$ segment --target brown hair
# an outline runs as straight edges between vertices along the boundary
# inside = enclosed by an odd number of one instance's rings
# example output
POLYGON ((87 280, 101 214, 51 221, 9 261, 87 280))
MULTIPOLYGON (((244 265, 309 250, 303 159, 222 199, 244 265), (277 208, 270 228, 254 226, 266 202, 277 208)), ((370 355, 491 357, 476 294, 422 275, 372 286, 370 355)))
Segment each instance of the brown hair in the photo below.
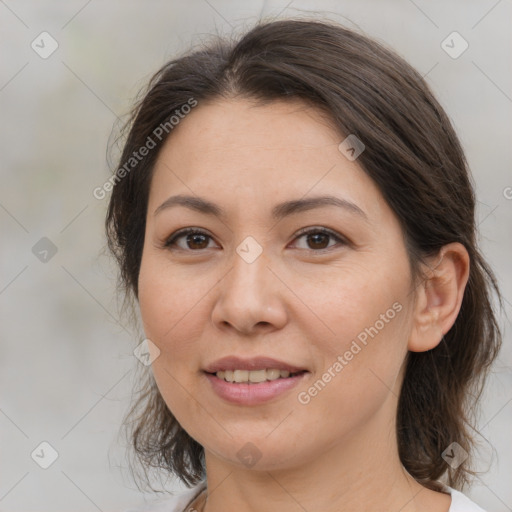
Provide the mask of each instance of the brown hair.
MULTIPOLYGON (((129 131, 120 162, 125 163, 137 149, 144 145, 155 129, 193 98, 196 102, 241 96, 265 102, 292 98, 304 101, 329 114, 339 133, 356 135, 367 147, 357 162, 377 185, 402 225, 414 277, 419 277, 420 263, 450 242, 460 242, 467 249, 470 259, 470 273, 459 314, 453 326, 435 349, 420 353, 408 353, 397 413, 397 438, 401 462, 409 473, 424 486, 439 490, 438 482, 442 477, 449 486, 462 489, 472 473, 469 458, 456 468, 449 466, 440 455, 454 440, 470 454, 473 447, 474 406, 481 395, 485 377, 500 348, 501 335, 491 301, 492 290, 503 304, 496 279, 477 248, 474 191, 462 148, 447 116, 420 75, 398 55, 365 36, 331 22, 290 19, 259 23, 237 41, 218 39, 165 64, 152 78, 143 96, 134 109, 128 127, 129 131)), ((132 441, 137 455, 145 468, 163 468, 177 475, 187 485, 195 484, 205 477, 203 448, 184 431, 167 407, 151 377, 128 416, 133 418, 132 441)), ((109 246, 119 263, 121 282, 135 297, 143 247, 149 186, 155 161, 169 130, 152 151, 121 179, 116 179, 107 213, 106 224, 109 246)))

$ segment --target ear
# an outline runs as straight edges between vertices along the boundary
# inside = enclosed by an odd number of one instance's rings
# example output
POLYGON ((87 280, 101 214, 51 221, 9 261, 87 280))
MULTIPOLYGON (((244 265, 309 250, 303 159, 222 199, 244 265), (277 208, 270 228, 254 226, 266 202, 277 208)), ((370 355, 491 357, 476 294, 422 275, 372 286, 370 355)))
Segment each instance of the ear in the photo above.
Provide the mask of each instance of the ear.
POLYGON ((434 263, 434 267, 428 266, 426 280, 422 281, 416 290, 416 300, 414 310, 413 324, 408 345, 409 350, 415 352, 427 351, 436 347, 444 336, 454 324, 461 307, 464 291, 468 280, 470 263, 468 252, 462 244, 455 242, 446 245, 440 250, 438 256, 431 259, 434 263))

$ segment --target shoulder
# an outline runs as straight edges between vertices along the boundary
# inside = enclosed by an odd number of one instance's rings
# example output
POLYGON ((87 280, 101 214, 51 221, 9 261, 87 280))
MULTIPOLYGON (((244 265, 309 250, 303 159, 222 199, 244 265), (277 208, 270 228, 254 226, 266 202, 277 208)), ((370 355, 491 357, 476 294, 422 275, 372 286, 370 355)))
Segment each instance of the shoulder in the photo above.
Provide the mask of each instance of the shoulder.
POLYGON ((205 487, 204 482, 186 491, 176 495, 146 504, 138 507, 123 511, 125 512, 194 512, 186 510, 187 506, 192 502, 205 487))
POLYGON ((449 512, 485 512, 485 511, 461 492, 451 488, 447 486, 446 490, 451 494, 452 502, 450 507, 449 512))

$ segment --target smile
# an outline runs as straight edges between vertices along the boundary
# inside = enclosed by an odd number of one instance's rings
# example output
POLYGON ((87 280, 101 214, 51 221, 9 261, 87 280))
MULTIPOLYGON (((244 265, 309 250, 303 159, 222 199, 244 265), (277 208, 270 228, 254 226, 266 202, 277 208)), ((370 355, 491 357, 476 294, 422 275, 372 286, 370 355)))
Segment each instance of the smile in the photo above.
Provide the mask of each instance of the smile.
POLYGON ((233 371, 232 370, 220 371, 216 372, 216 377, 230 383, 259 383, 267 381, 273 381, 279 379, 297 375, 302 372, 291 373, 287 370, 272 369, 250 370, 242 370, 238 369, 233 371))

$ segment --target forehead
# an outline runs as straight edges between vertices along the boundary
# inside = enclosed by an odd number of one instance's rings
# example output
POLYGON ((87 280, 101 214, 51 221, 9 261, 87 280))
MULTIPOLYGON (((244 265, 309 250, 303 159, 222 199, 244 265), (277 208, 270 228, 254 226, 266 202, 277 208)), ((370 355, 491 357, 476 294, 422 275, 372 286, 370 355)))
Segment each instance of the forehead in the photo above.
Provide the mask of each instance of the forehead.
POLYGON ((355 161, 350 161, 337 149, 344 136, 335 129, 332 121, 322 112, 300 101, 275 101, 262 105, 247 99, 224 99, 200 104, 174 128, 161 150, 155 167, 150 194, 150 206, 155 208, 171 194, 195 194, 209 197, 217 202, 254 204, 271 203, 313 195, 336 192, 359 205, 362 209, 380 216, 385 205, 379 191, 373 182, 355 161))
POLYGON ((193 149, 192 153, 182 154, 181 156, 199 159, 203 157, 221 159, 223 152, 228 152, 230 161, 235 154, 246 156, 247 151, 258 151, 259 157, 270 152, 272 159, 286 152, 288 157, 294 154, 308 152, 313 153, 328 145, 336 148, 342 136, 334 131, 334 124, 326 114, 298 100, 288 101, 273 101, 262 104, 250 99, 238 99, 222 99, 201 103, 184 118, 174 129, 164 145, 161 156, 166 157, 178 146, 193 149))

